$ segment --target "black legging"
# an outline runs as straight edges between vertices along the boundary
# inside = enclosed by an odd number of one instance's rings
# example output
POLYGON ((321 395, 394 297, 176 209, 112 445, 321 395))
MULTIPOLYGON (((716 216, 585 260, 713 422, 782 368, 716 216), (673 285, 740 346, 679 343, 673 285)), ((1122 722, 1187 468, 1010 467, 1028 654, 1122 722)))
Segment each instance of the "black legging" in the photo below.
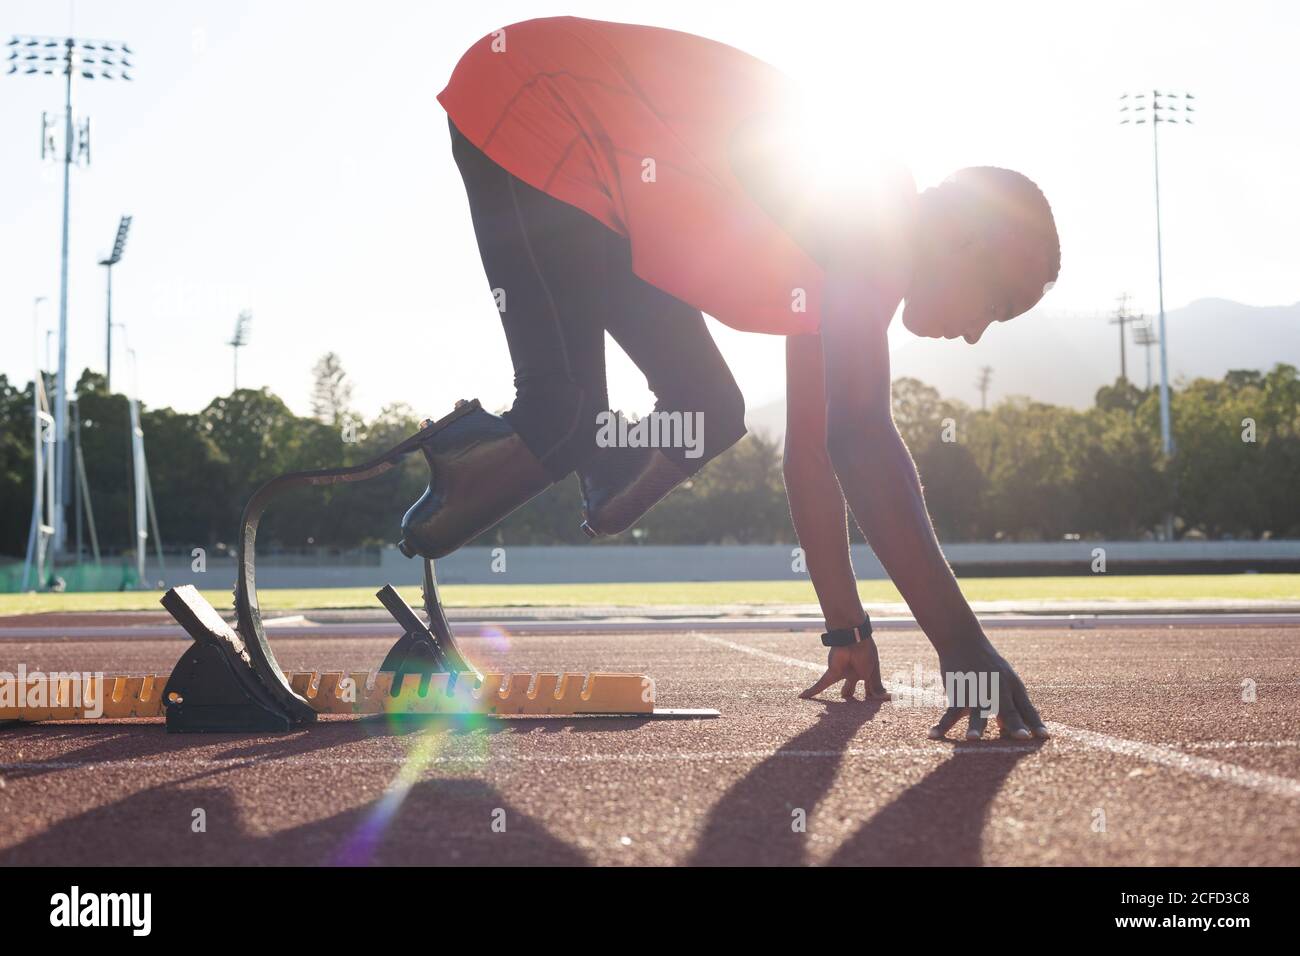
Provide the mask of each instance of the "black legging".
POLYGON ((492 161, 450 124, 453 154, 464 181, 483 265, 491 288, 504 299, 501 316, 515 372, 516 402, 504 416, 556 481, 588 461, 597 449, 598 413, 608 409, 604 356, 604 334, 606 329, 647 377, 657 412, 702 412, 703 455, 686 459, 684 448, 664 448, 663 452, 691 473, 744 435, 744 400, 699 311, 633 275, 629 242, 585 212, 533 188, 492 161))

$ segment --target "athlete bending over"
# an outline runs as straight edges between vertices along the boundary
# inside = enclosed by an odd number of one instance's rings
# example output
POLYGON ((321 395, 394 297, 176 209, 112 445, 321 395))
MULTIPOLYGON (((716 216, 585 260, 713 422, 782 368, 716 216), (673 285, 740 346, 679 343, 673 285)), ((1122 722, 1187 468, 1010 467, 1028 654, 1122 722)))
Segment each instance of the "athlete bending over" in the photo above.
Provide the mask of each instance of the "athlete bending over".
POLYGON ((786 335, 788 412, 784 472, 793 520, 827 624, 828 668, 805 698, 844 680, 843 695, 883 695, 878 658, 851 566, 845 504, 938 653, 951 705, 930 735, 940 736, 968 715, 968 738, 980 737, 991 713, 1010 737, 1048 736, 1017 674, 992 646, 956 583, 933 530, 914 463, 892 420, 887 326, 903 301, 903 325, 917 335, 977 341, 989 325, 1024 313, 1040 299, 1059 274, 1059 244, 1049 204, 1034 184, 1018 173, 993 167, 966 168, 919 195, 909 173, 872 155, 843 155, 835 129, 861 120, 841 114, 832 128, 818 128, 788 80, 775 69, 724 44, 664 29, 563 17, 528 21, 495 31, 468 49, 439 99, 448 112, 453 155, 464 180, 484 270, 497 299, 515 373, 516 401, 500 418, 478 409, 429 436, 425 449, 435 480, 403 520, 403 552, 437 558, 453 551, 556 481, 578 471, 588 534, 617 534, 745 432, 743 398, 704 324, 702 311, 739 330, 786 335), (704 427, 700 448, 600 447, 598 416, 607 409, 603 345, 607 330, 646 375, 659 412, 700 413, 704 427), (964 677, 996 691, 992 701, 953 699, 964 677), (835 182, 821 176, 826 160, 848 160, 855 174, 835 182))

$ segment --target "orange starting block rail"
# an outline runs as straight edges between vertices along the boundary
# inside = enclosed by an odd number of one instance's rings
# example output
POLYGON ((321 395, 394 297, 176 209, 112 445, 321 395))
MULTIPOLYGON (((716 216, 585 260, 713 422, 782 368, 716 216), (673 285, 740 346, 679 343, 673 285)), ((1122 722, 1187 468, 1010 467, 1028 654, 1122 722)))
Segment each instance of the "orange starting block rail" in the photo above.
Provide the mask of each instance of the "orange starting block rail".
MULTIPOLYGON (((363 671, 359 672, 291 672, 284 675, 289 686, 319 714, 354 715, 403 714, 478 714, 492 716, 656 715, 653 680, 642 675, 597 673, 485 674, 481 680, 466 674, 402 674, 363 671)), ((0 721, 32 722, 99 719, 154 718, 165 716, 168 675, 116 676, 55 674, 0 678, 0 721)), ((712 712, 688 712, 700 717, 712 712)))

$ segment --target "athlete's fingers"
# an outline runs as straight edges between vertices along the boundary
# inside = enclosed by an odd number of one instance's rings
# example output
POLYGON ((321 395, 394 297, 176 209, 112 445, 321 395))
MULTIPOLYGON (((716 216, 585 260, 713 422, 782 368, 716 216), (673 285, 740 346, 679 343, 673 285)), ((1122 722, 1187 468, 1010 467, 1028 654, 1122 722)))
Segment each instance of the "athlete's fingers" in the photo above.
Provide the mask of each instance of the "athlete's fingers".
POLYGON ((983 713, 978 707, 969 708, 969 720, 966 735, 966 740, 977 740, 982 738, 989 717, 983 713))
POLYGON ((856 670, 850 670, 847 675, 841 690, 841 695, 843 699, 847 701, 855 699, 857 686, 861 678, 856 670))
POLYGON ((1032 738, 1032 734, 1019 714, 1014 707, 1007 706, 997 714, 997 721, 999 725, 1001 736, 1021 740, 1027 740, 1032 738))
POLYGON ((873 642, 868 648, 868 658, 866 669, 863 675, 869 686, 872 681, 878 684, 880 671, 880 660, 878 651, 873 642))
POLYGON ((858 672, 863 683, 864 698, 868 700, 877 699, 890 699, 881 682, 881 672, 879 655, 873 643, 868 649, 868 659, 864 661, 865 667, 858 672))
POLYGON ((928 736, 932 739, 941 739, 945 737, 948 730, 952 728, 966 712, 968 708, 953 706, 948 708, 937 723, 930 729, 928 736))
POLYGON ((1039 713, 1030 700, 1024 684, 1016 675, 1013 687, 1013 697, 1016 709, 1026 724, 1036 736, 1045 739, 1051 735, 1039 713))
POLYGON ((800 698, 807 699, 814 697, 844 677, 842 669, 838 667, 829 667, 816 683, 800 694, 800 698))

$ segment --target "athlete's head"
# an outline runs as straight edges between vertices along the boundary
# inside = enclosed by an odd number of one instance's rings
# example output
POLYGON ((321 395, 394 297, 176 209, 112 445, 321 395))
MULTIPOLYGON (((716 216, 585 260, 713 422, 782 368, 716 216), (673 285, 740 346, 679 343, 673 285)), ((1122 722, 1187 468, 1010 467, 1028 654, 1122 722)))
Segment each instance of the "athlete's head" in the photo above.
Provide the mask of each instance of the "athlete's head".
POLYGON ((959 170, 938 186, 925 191, 920 198, 915 262, 902 320, 906 328, 918 335, 937 338, 962 338, 974 345, 992 322, 1008 320, 1032 308, 1058 278, 1060 263, 1059 241, 1050 205, 1036 185, 1018 172, 994 167, 972 167, 959 170))

